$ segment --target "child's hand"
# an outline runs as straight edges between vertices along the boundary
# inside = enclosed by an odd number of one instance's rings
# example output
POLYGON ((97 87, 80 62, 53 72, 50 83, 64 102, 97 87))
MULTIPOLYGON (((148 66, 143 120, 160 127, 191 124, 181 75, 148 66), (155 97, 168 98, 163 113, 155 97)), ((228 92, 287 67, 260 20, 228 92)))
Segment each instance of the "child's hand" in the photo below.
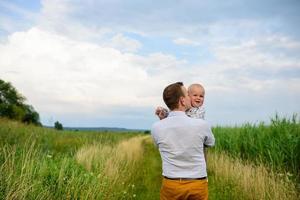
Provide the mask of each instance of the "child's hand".
POLYGON ((159 118, 161 120, 167 117, 168 113, 168 111, 164 108, 159 106, 159 107, 156 108, 155 113, 159 118))

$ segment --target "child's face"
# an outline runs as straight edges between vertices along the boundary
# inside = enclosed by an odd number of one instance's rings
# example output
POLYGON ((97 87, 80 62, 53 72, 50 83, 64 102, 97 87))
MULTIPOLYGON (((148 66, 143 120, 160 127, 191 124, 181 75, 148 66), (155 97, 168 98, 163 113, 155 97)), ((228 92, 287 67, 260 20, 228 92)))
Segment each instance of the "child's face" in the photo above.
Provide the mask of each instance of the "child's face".
POLYGON ((198 86, 195 86, 191 88, 189 92, 190 100, 191 98, 191 103, 192 107, 199 107, 203 105, 205 92, 203 88, 198 86))

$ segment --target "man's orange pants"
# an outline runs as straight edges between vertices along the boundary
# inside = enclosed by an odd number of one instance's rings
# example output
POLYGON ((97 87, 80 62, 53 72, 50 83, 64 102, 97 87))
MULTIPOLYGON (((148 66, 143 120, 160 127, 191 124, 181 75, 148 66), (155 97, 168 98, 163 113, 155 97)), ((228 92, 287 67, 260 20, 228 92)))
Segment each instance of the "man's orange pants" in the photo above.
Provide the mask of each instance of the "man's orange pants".
POLYGON ((162 185, 160 193, 160 200, 208 200, 208 181, 207 179, 201 180, 172 180, 164 178, 163 177, 162 184, 162 185))

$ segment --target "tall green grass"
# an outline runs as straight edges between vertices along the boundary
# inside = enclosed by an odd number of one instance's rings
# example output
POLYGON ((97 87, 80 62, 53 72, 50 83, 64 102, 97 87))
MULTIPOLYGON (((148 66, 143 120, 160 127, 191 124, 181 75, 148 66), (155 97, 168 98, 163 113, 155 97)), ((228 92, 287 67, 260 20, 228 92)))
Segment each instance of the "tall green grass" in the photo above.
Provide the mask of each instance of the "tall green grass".
MULTIPOLYGON (((135 133, 125 133, 119 134, 113 133, 62 131, 32 126, 0 118, 0 199, 132 199, 158 199, 161 182, 161 162, 158 150, 154 146, 149 136, 145 137, 135 133)), ((209 159, 209 180, 210 199, 271 199, 273 188, 286 188, 286 182, 293 186, 293 183, 284 181, 277 174, 283 171, 289 171, 292 177, 299 176, 299 119, 295 116, 290 119, 275 116, 271 121, 270 125, 262 124, 249 124, 239 127, 215 127, 214 132, 216 139, 216 145, 209 159), (244 191, 255 190, 246 178, 243 182, 240 177, 250 177, 261 169, 261 165, 270 167, 264 176, 258 174, 262 186, 258 195, 254 193, 250 196, 244 191), (239 159, 230 159, 227 154, 239 159)), ((280 196, 289 196, 289 190, 283 189, 284 194, 280 196)), ((291 187, 291 196, 293 191, 291 187)))
POLYGON ((77 149, 86 144, 97 143, 105 144, 110 145, 114 145, 121 140, 137 135, 133 133, 116 134, 112 134, 109 132, 83 131, 59 131, 49 128, 39 127, 31 125, 26 125, 16 121, 9 120, 4 118, 0 118, 0 147, 7 145, 14 145, 18 148, 23 148, 25 144, 29 141, 33 141, 38 144, 41 151, 45 153, 49 152, 53 154, 66 154, 73 155, 77 149))
POLYGON ((285 171, 291 176, 300 180, 300 123, 299 118, 295 115, 290 118, 282 117, 281 119, 277 114, 271 121, 269 125, 263 123, 255 124, 246 124, 240 127, 215 127, 213 130, 216 140, 215 150, 219 152, 225 151, 230 155, 246 160, 251 161, 257 164, 263 163, 265 165, 278 172, 285 171))
POLYGON ((113 133, 81 132, 65 131, 58 131, 50 129, 26 125, 5 119, 0 119, 0 199, 128 199, 129 191, 133 190, 129 184, 139 163, 127 158, 134 156, 132 152, 122 151, 128 144, 120 141, 127 140, 138 134, 126 133, 119 134, 113 133), (110 161, 110 169, 114 169, 115 171, 122 170, 123 173, 117 173, 108 177, 102 168, 95 169, 87 169, 84 164, 77 160, 76 156, 80 150, 93 146, 102 147, 108 147, 112 149, 105 154, 102 152, 95 156, 103 158, 104 161, 110 161), (117 182, 114 180, 117 176, 123 181, 117 182), (115 159, 117 154, 119 159, 115 159))

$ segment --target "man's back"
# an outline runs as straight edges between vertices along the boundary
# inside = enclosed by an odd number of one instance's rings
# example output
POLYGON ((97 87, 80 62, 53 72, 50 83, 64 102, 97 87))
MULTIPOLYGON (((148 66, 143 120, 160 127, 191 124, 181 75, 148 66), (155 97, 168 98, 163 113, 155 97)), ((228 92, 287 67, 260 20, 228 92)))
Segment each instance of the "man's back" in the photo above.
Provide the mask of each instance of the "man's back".
POLYGON ((163 176, 171 178, 199 178, 207 176, 205 159, 204 158, 203 145, 210 146, 214 146, 214 138, 209 125, 204 120, 198 119, 192 119, 186 116, 185 112, 179 111, 171 112, 167 118, 154 124, 151 131, 154 140, 159 149, 163 164, 163 176))

